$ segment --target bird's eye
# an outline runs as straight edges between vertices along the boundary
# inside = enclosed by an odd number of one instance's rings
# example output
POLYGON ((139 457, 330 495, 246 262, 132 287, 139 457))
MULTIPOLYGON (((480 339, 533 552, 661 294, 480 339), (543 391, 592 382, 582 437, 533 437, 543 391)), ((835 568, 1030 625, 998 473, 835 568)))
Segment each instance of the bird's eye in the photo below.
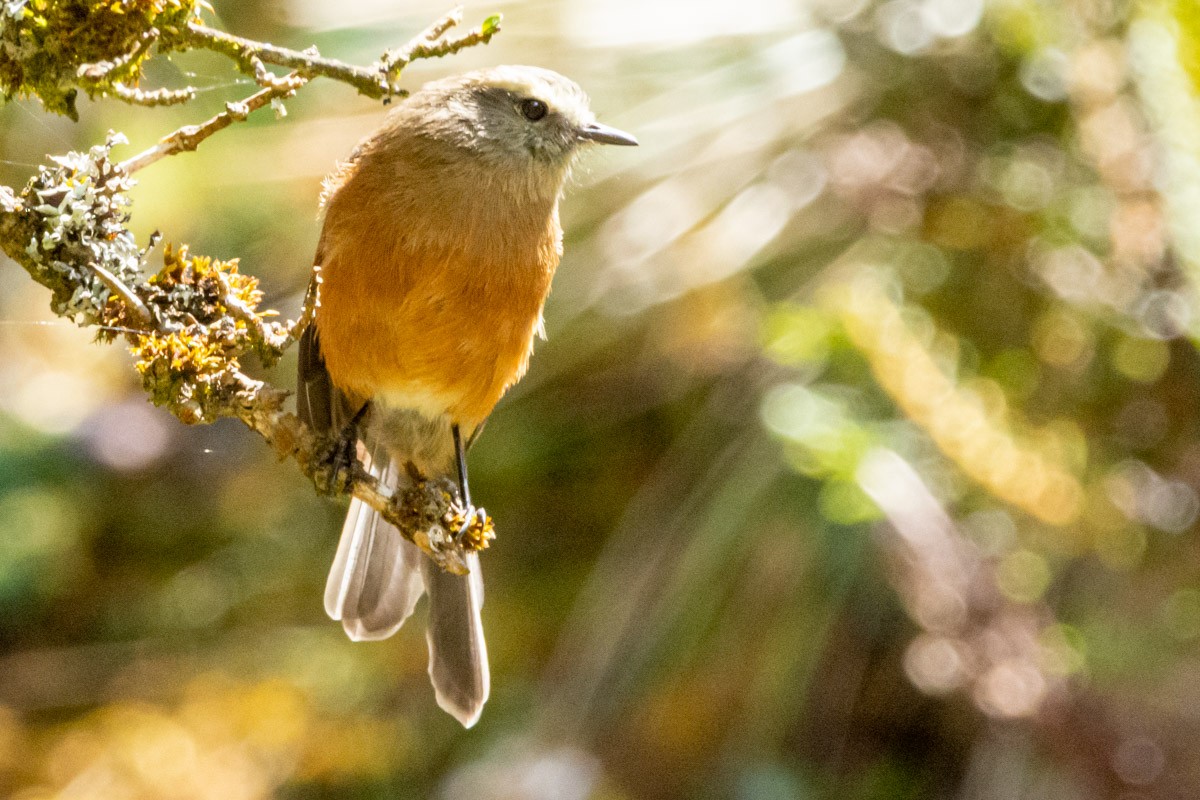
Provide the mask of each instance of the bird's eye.
POLYGON ((522 114, 525 118, 531 121, 538 121, 545 117, 548 112, 548 106, 543 102, 536 99, 526 99, 521 102, 519 107, 522 114))

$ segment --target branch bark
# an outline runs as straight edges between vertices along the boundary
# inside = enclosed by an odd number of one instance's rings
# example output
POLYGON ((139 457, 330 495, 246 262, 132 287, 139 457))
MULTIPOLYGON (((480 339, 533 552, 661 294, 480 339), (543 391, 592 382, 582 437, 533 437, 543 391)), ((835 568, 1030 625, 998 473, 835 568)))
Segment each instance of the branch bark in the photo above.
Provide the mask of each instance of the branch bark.
POLYGON ((158 144, 123 162, 117 167, 120 172, 129 175, 166 157, 183 152, 193 151, 206 139, 236 122, 245 121, 250 114, 275 101, 290 98, 297 90, 308 82, 308 78, 294 73, 261 90, 240 102, 227 104, 226 111, 216 115, 200 125, 182 127, 161 140, 158 144))
POLYGON ((315 48, 299 51, 247 39, 214 29, 197 22, 189 23, 183 33, 183 40, 192 47, 212 50, 231 58, 245 74, 261 79, 261 63, 285 67, 306 78, 321 76, 337 80, 352 86, 360 93, 371 98, 382 99, 405 96, 407 92, 397 84, 401 71, 414 60, 442 57, 478 44, 486 44, 499 29, 499 15, 487 18, 479 29, 456 37, 446 38, 446 33, 462 22, 463 8, 458 7, 444 15, 394 54, 387 53, 371 67, 359 67, 321 56, 315 48))

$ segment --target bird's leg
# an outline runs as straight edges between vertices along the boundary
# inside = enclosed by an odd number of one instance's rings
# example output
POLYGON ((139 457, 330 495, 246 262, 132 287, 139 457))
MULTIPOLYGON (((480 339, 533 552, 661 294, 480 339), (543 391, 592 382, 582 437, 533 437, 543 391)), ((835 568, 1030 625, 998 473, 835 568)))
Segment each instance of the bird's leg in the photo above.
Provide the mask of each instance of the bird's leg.
POLYGON ((460 499, 466 507, 470 508, 471 504, 467 473, 466 454, 458 424, 454 423, 452 427, 452 433, 455 449, 456 460, 460 499))
POLYGON ((340 431, 332 442, 325 456, 325 461, 329 464, 331 485, 335 489, 340 491, 349 480, 349 474, 357 459, 358 427, 369 407, 370 403, 364 403, 345 426, 340 431))
POLYGON ((461 540, 477 518, 482 523, 487 520, 486 511, 482 508, 475 508, 471 502, 466 461, 466 452, 458 424, 454 423, 452 427, 452 432, 455 450, 460 499, 464 507, 465 515, 465 521, 455 536, 456 540, 461 540))

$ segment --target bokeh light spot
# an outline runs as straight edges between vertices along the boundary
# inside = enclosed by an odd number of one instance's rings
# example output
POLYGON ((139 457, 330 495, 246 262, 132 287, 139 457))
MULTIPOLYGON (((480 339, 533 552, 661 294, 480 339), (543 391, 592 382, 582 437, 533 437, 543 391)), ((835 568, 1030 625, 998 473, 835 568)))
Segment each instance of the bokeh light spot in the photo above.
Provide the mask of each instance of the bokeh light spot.
POLYGON ((995 665, 982 676, 975 688, 975 699, 982 711, 990 715, 1002 718, 1014 718, 1030 716, 1038 710, 1047 690, 1046 682, 1040 670, 1033 664, 1017 659, 1008 659, 995 665))
POLYGON ((1039 638, 1043 666, 1049 674, 1065 677, 1083 671, 1086 666, 1086 644, 1082 633, 1076 628, 1070 625, 1059 623, 1044 629, 1039 638))
POLYGON ((1146 786, 1155 782, 1161 774, 1166 764, 1166 756, 1161 746, 1148 736, 1141 735, 1130 737, 1121 742, 1113 757, 1113 768, 1120 778, 1128 784, 1136 786, 1146 786))
POLYGON ((1041 555, 1028 550, 1017 550, 1004 557, 998 565, 996 576, 997 585, 1005 595, 1016 602, 1027 603, 1033 602, 1041 598, 1051 582, 1052 572, 1046 559, 1041 555))
POLYGON ((1093 338, 1092 334, 1076 316, 1062 311, 1054 310, 1046 313, 1036 322, 1033 333, 1033 345, 1040 359, 1047 364, 1058 367, 1077 367, 1090 355, 1093 338))
POLYGON ((1173 637, 1181 641, 1190 641, 1200 638, 1200 590, 1188 588, 1175 591, 1163 606, 1163 619, 1169 631, 1173 637))
POLYGON ((936 695, 946 694, 962 686, 967 680, 967 664, 964 658, 962 645, 954 640, 937 636, 922 634, 911 642, 904 655, 905 672, 916 687, 926 693, 936 695))
POLYGON ((1167 369, 1170 361, 1170 352, 1167 344, 1160 340, 1129 337, 1122 337, 1115 346, 1112 355, 1113 364, 1119 372, 1132 380, 1142 383, 1151 383, 1159 379, 1167 369))

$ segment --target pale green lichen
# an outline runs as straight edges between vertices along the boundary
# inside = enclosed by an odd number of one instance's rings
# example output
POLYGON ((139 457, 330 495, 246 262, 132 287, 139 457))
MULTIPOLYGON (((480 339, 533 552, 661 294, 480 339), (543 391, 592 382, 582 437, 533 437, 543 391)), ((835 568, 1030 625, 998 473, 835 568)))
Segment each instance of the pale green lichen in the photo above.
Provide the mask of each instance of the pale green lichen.
POLYGON ((27 268, 52 291, 52 308, 57 314, 71 318, 79 324, 106 324, 105 310, 111 292, 95 265, 122 282, 138 281, 145 253, 125 226, 129 201, 125 193, 133 181, 117 171, 109 155, 111 148, 126 141, 118 134, 110 134, 104 144, 95 146, 85 153, 75 152, 52 158, 56 166, 43 166, 22 193, 21 202, 33 225, 23 252, 27 268))

